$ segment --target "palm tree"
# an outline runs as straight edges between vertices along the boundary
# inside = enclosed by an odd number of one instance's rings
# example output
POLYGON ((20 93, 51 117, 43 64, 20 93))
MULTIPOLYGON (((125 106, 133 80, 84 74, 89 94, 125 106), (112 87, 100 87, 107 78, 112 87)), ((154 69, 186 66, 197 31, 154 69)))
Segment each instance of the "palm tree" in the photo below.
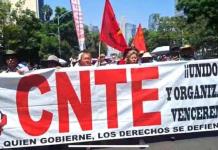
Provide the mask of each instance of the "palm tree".
POLYGON ((44 17, 43 16, 44 21, 49 21, 53 13, 53 12, 52 8, 48 5, 44 5, 42 8, 43 15, 44 17))

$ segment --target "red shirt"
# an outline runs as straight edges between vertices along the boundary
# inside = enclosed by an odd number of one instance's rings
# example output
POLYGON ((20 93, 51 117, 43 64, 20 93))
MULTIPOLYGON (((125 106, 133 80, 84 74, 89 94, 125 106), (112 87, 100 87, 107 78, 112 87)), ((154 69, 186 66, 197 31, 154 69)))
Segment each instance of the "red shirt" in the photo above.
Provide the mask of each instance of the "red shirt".
POLYGON ((126 64, 126 61, 124 59, 120 59, 118 62, 118 65, 126 64))

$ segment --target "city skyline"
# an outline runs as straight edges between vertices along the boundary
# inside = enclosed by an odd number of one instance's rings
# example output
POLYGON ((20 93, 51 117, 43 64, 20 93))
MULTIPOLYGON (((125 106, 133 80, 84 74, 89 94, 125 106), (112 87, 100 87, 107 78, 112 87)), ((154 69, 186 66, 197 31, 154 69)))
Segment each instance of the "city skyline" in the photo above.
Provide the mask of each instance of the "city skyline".
MULTIPOLYGON (((118 22, 120 22, 121 18, 124 17, 126 18, 126 22, 131 24, 135 24, 137 27, 140 22, 142 26, 148 28, 148 24, 149 16, 153 13, 158 13, 162 16, 174 16, 175 14, 175 0, 165 0, 164 5, 161 5, 162 1, 163 0, 147 0, 149 1, 140 0, 134 1, 136 0, 128 0, 128 2, 125 0, 120 0, 118 1, 114 0, 110 0, 112 6, 118 22)), ((82 11, 84 19, 84 24, 98 26, 100 30, 101 26, 102 18, 105 0, 94 0, 90 1, 86 0, 80 0, 81 6, 82 11)), ((49 0, 44 0, 44 3, 50 5, 54 10, 57 6, 66 8, 67 10, 71 10, 70 4, 70 0, 59 0, 55 1, 49 0)))

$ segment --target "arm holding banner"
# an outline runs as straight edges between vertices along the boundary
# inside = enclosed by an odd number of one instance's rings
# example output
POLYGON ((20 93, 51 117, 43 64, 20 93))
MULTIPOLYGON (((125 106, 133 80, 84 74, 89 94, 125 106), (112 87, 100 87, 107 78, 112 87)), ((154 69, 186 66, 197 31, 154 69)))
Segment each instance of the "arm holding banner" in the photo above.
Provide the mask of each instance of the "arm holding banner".
POLYGON ((0 111, 0 136, 2 131, 3 131, 3 127, 7 124, 7 116, 0 111))

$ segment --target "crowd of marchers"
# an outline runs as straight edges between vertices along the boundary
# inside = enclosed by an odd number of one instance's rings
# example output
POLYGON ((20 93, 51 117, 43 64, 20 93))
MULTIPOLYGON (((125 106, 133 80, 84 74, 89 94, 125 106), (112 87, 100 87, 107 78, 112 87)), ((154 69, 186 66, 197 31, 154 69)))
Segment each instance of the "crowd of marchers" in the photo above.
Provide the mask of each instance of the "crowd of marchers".
MULTIPOLYGON (((172 48, 168 54, 154 55, 152 55, 148 52, 142 52, 134 48, 127 48, 124 52, 122 58, 118 59, 115 54, 109 58, 104 55, 106 54, 101 54, 100 53, 99 58, 92 58, 91 54, 89 51, 85 50, 80 53, 76 59, 71 58, 68 62, 61 59, 54 55, 49 55, 48 57, 42 64, 34 66, 29 66, 28 63, 19 62, 19 60, 18 56, 16 52, 12 50, 6 50, 4 56, 5 65, 1 71, 1 73, 5 73, 16 72, 21 75, 32 71, 36 69, 45 68, 55 68, 68 67, 72 67, 77 68, 75 67, 92 66, 97 66, 116 65, 135 64, 150 63, 158 61, 170 61, 189 60, 193 60, 195 59, 194 54, 194 50, 190 45, 186 45, 180 48, 172 48)), ((0 110, 0 136, 4 125, 6 124, 7 120, 6 115, 4 115, 0 110)), ((61 145, 57 146, 53 146, 53 148, 63 149, 67 149, 67 145, 61 145)), ((45 146, 40 149, 46 150, 52 148, 52 146, 45 146)), ((140 144, 143 140, 142 138, 138 138, 140 144)))
POLYGON ((163 61, 169 61, 190 60, 194 60, 195 58, 195 50, 190 45, 186 45, 182 47, 176 47, 171 49, 168 54, 159 54, 161 55, 155 54, 152 55, 148 52, 140 51, 134 48, 130 47, 126 49, 123 53, 122 58, 118 58, 117 55, 112 55, 111 57, 107 57, 103 53, 99 55, 99 58, 92 58, 91 53, 87 50, 81 51, 77 58, 72 58, 67 61, 61 59, 54 55, 49 55, 47 59, 48 60, 41 61, 41 64, 32 66, 28 65, 28 63, 23 62, 19 62, 19 59, 17 53, 13 50, 6 50, 4 56, 4 58, 5 66, 1 67, 0 73, 5 73, 16 72, 20 74, 25 74, 26 72, 30 72, 30 71, 42 68, 50 68, 71 67, 93 66, 117 65, 133 64, 137 64, 148 63, 163 61))

